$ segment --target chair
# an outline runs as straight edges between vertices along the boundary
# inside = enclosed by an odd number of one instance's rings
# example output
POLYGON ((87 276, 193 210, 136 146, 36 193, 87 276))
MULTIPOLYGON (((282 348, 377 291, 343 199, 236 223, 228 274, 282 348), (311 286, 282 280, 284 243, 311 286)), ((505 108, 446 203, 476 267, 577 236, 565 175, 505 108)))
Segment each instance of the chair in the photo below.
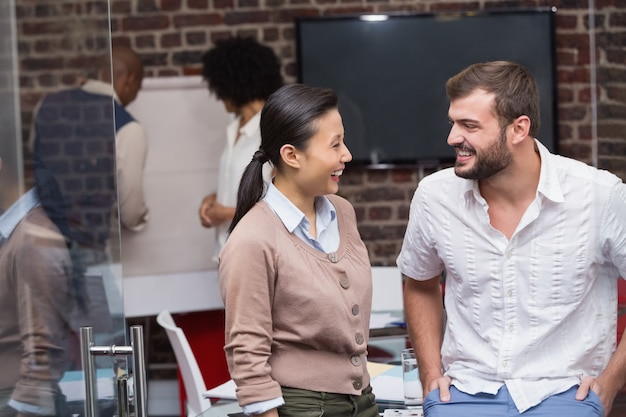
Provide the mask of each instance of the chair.
POLYGON ((211 407, 211 400, 202 396, 207 390, 198 364, 187 339, 182 329, 177 327, 169 311, 163 310, 157 317, 157 323, 164 328, 174 352, 182 378, 187 398, 187 417, 194 417, 211 407))

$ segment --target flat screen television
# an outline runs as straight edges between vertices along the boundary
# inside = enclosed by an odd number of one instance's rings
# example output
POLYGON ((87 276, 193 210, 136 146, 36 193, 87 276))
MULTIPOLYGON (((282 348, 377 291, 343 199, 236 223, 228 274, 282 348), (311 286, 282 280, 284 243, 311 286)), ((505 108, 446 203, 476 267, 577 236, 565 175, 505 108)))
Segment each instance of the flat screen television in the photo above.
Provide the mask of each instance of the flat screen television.
POLYGON ((556 153, 557 139, 554 22, 556 9, 551 9, 461 13, 383 15, 301 18, 296 21, 298 81, 313 86, 331 87, 337 91, 346 134, 346 142, 353 155, 353 162, 373 166, 384 167, 388 165, 427 165, 449 162, 454 159, 454 152, 446 142, 450 127, 447 116, 449 103, 445 93, 445 81, 468 65, 491 60, 512 60, 525 66, 536 76, 541 100, 541 124, 538 139, 552 151, 556 153))

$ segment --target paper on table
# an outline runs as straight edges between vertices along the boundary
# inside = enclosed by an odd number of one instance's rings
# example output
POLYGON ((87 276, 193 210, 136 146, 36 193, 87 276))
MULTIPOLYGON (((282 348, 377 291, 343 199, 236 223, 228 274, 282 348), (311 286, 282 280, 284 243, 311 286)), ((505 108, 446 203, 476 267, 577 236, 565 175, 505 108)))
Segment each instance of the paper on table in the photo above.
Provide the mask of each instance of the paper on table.
POLYGON ((367 361, 367 368, 371 379, 372 378, 373 378, 395 367, 393 365, 383 363, 371 362, 367 361))
POLYGON ((377 329, 386 327, 391 323, 399 320, 403 320, 401 316, 396 315, 386 312, 372 312, 370 318, 370 329, 377 329))
POLYGON ((404 390, 401 366, 396 365, 389 368, 371 379, 370 383, 377 400, 397 402, 404 402, 404 390))
POLYGON ((204 398, 215 398, 232 400, 236 400, 236 385, 232 379, 214 388, 207 390, 203 395, 204 398))

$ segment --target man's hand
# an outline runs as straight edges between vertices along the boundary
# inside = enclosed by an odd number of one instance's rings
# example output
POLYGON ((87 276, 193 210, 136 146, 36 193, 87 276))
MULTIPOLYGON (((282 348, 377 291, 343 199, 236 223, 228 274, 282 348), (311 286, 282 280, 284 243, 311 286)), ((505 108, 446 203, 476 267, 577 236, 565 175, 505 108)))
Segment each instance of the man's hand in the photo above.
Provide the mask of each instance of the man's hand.
POLYGON ((428 385, 428 390, 424 392, 424 399, 428 393, 436 389, 439 389, 440 401, 442 402, 446 402, 450 401, 450 392, 451 378, 446 376, 442 376, 438 378, 431 381, 428 385))
POLYGON ((590 376, 585 376, 582 380, 576 393, 575 399, 582 401, 587 398, 590 390, 594 391, 600 399, 605 411, 605 417, 609 414, 614 400, 618 390, 609 390, 605 389, 600 376, 597 380, 590 376))
POLYGON ((216 194, 214 193, 204 197, 199 210, 199 215, 202 226, 209 228, 210 227, 214 226, 213 222, 210 216, 210 212, 211 208, 214 204, 216 199, 216 194))

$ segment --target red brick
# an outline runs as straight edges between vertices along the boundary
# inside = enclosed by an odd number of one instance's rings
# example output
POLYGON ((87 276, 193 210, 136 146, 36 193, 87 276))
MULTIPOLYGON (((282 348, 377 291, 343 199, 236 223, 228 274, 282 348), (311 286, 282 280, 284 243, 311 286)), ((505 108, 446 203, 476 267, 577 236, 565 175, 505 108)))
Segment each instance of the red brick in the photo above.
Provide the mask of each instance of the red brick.
POLYGON ((130 0, 112 0, 111 3, 111 14, 120 14, 125 15, 130 14, 132 9, 130 0))
POLYGON ((572 29, 576 29, 578 24, 579 17, 575 15, 569 15, 565 14, 557 13, 555 19, 555 24, 556 28, 563 30, 572 29))
POLYGON ((169 17, 162 15, 151 16, 133 16, 122 19, 122 30, 126 32, 133 32, 150 31, 166 29, 170 26, 169 17))
POLYGON ((66 24, 61 21, 40 22, 34 21, 28 21, 21 23, 21 33, 26 36, 33 35, 53 35, 64 34, 66 30, 66 24))
POLYGON ((560 107, 558 112, 559 116, 559 120, 566 121, 580 121, 584 120, 587 115, 588 108, 585 106, 569 106, 567 107, 560 107))
POLYGON ((109 6, 108 1, 104 0, 98 1, 90 1, 85 4, 85 13, 91 16, 96 15, 103 15, 108 16, 109 10, 109 6))
POLYGON ((190 9, 200 9, 204 10, 209 8, 209 4, 208 0, 187 0, 187 4, 190 9))
POLYGON ((159 10, 158 6, 157 8, 156 0, 138 0, 136 8, 136 12, 140 14, 143 13, 148 13, 160 11, 159 10))
POLYGON ((270 21, 270 12, 266 11, 259 10, 255 11, 229 11, 225 13, 224 18, 224 23, 227 25, 235 25, 255 23, 266 23, 270 21))
POLYGON ((265 42, 271 42, 275 41, 279 39, 279 32, 277 28, 273 27, 271 28, 264 28, 262 31, 262 40, 265 42))
POLYGON ((586 34, 579 34, 578 33, 565 35, 566 34, 557 34, 556 39, 556 44, 557 48, 573 48, 578 50, 587 49, 589 48, 589 36, 586 34))
POLYGON ((26 58, 21 60, 21 69, 24 71, 36 71, 45 70, 50 71, 55 70, 59 70, 64 68, 64 63, 62 58, 58 57, 52 58, 26 58))
POLYGON ((610 15, 609 22, 609 26, 612 28, 619 27, 617 28, 622 28, 626 27, 626 12, 615 12, 610 15))
POLYGON ((178 32, 174 33, 169 33, 163 34, 161 35, 160 46, 163 48, 168 48, 181 46, 182 44, 181 34, 178 32))
POLYGON ((213 4, 215 9, 222 9, 233 8, 234 6, 234 0, 213 0, 213 4))
POLYGON ((197 31, 193 31, 185 34, 186 41, 188 45, 193 46, 198 45, 202 45, 206 44, 206 33, 204 32, 197 31))
POLYGON ((144 35, 138 35, 135 39, 135 47, 138 49, 143 49, 154 48, 156 44, 155 42, 155 38, 154 34, 146 34, 144 35))
POLYGON ((236 32, 237 36, 244 38, 248 38, 249 37, 258 40, 258 35, 257 37, 258 32, 257 29, 253 28, 247 28, 245 29, 239 30, 236 32))
POLYGON ((240 8, 251 8, 258 7, 259 5, 259 1, 257 0, 237 0, 237 6, 240 8))
POLYGON ((182 4, 182 0, 161 0, 161 10, 164 11, 177 11, 181 10, 182 4))
POLYGON ((214 13, 205 13, 201 14, 187 14, 174 16, 173 24, 175 28, 189 27, 200 26, 207 26, 218 25, 224 22, 223 21, 221 15, 214 13))
POLYGON ((391 208, 388 206, 376 206, 368 208, 368 218, 371 220, 389 220, 391 217, 391 208))

